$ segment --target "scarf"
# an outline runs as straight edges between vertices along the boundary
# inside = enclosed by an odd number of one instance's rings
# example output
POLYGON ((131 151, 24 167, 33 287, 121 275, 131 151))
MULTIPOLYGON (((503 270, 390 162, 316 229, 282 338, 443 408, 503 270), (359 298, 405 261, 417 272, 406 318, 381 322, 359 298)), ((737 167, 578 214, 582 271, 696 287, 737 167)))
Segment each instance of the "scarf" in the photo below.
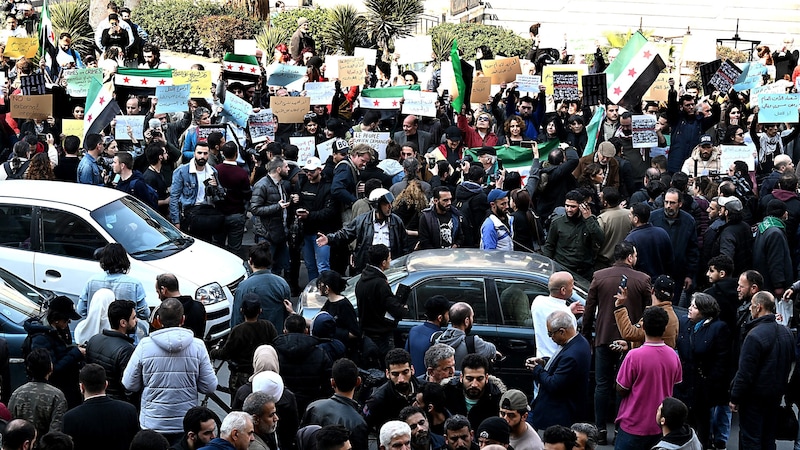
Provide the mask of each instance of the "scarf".
POLYGON ((777 154, 784 154, 783 145, 781 137, 779 133, 772 137, 767 136, 765 133, 760 136, 760 141, 759 162, 764 163, 768 157, 773 158, 777 154))
POLYGON ((786 229, 784 223, 780 218, 772 216, 767 216, 762 222, 758 224, 759 233, 764 233, 768 229, 772 227, 777 227, 782 229, 786 229))

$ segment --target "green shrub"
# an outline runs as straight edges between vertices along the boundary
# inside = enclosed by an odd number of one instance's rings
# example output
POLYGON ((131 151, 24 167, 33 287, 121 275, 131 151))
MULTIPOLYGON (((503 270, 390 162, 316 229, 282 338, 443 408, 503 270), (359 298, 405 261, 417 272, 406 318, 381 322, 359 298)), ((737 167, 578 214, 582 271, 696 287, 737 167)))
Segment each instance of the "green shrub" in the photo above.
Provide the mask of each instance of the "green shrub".
MULTIPOLYGON (((456 24, 444 23, 430 29, 428 33, 432 36, 434 42, 447 41, 450 36, 443 37, 442 34, 448 35, 451 33, 457 39, 459 49, 462 53, 464 59, 473 59, 476 53, 476 49, 482 45, 489 47, 495 55, 503 54, 510 57, 515 56, 524 57, 530 47, 530 41, 505 28, 496 26, 471 23, 462 23, 456 24)), ((440 59, 449 60, 449 56, 436 54, 440 59)))
POLYGON ((72 42, 71 47, 83 57, 94 53, 93 49, 94 43, 94 32, 89 22, 89 12, 90 0, 75 0, 49 5, 49 10, 56 38, 63 32, 69 32, 72 37, 72 42))
MULTIPOLYGON (((303 8, 299 8, 283 12, 271 21, 271 25, 278 30, 278 35, 284 36, 288 36, 285 42, 289 46, 289 40, 298 27, 297 20, 301 17, 308 19, 310 26, 310 31, 315 41, 317 54, 322 55, 332 53, 330 49, 335 49, 338 45, 327 42, 323 31, 329 27, 331 18, 328 9, 324 8, 317 8, 313 9, 303 8)), ((265 49, 270 51, 273 49, 265 49)))
POLYGON ((234 40, 239 39, 253 39, 255 34, 253 27, 252 21, 227 15, 221 16, 210 16, 199 20, 198 25, 198 32, 202 43, 212 57, 222 58, 226 51, 232 52, 234 48, 234 40))

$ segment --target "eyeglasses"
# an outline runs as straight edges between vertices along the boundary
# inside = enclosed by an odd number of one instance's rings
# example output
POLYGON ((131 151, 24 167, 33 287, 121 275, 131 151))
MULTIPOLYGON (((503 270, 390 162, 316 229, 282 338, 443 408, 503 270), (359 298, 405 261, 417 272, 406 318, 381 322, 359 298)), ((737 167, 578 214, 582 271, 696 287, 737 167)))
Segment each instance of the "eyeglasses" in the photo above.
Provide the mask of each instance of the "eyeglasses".
POLYGON ((565 329, 562 327, 561 327, 555 330, 548 330, 547 335, 549 336, 547 337, 551 337, 555 334, 565 329))

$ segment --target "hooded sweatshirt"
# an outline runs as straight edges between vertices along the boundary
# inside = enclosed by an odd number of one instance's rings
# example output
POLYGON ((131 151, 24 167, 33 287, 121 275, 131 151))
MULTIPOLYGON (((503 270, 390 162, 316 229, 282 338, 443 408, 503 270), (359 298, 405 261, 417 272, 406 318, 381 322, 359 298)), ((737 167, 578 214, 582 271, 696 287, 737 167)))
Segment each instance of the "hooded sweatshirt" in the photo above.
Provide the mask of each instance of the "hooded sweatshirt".
MULTIPOLYGON (((447 328, 434 342, 449 345, 455 349, 455 367, 461 367, 461 363, 468 353, 467 344, 465 341, 467 336, 464 331, 456 328, 447 328)), ((475 353, 483 356, 490 360, 494 358, 496 353, 496 348, 494 344, 487 342, 475 334, 474 341, 475 353)))

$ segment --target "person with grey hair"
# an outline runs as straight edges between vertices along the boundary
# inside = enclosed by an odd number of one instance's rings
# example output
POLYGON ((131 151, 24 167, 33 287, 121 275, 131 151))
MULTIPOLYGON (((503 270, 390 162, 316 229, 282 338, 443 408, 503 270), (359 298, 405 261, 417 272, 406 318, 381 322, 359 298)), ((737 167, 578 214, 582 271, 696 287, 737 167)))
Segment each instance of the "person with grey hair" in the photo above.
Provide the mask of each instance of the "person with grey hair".
POLYGON ((250 450, 266 450, 278 448, 277 429, 279 418, 276 412, 276 399, 270 395, 264 392, 257 391, 250 394, 246 399, 243 405, 243 411, 251 415, 254 431, 254 441, 249 447, 250 450))
POLYGON ((407 187, 411 180, 416 180, 429 200, 431 197, 431 185, 428 183, 420 179, 420 175, 421 167, 418 159, 414 157, 408 157, 403 160, 402 164, 404 172, 404 179, 392 185, 389 190, 395 197, 399 196, 402 191, 407 187))
POLYGON ((443 380, 454 376, 456 364, 455 361, 455 349, 449 345, 441 343, 435 343, 425 352, 424 357, 425 372, 417 377, 420 382, 430 382, 439 383, 443 380))
POLYGON ((235 411, 230 413, 224 418, 220 427, 220 437, 213 439, 205 446, 200 450, 247 450, 255 439, 253 421, 249 413, 241 411, 235 411))
POLYGON ((527 420, 535 429, 545 429, 553 425, 569 426, 577 420, 587 403, 591 350, 587 339, 577 333, 574 318, 568 311, 553 311, 547 318, 547 334, 560 348, 551 358, 529 358, 526 362, 526 366, 533 371, 533 378, 539 387, 539 391, 527 420))
POLYGON ((598 444, 597 441, 598 432, 597 428, 594 424, 581 422, 583 423, 574 423, 570 428, 576 434, 576 449, 585 450, 595 450, 598 444))
POLYGON ((154 430, 163 434, 174 443, 183 436, 183 418, 189 409, 197 405, 197 394, 209 394, 215 391, 218 381, 203 341, 193 337, 192 331, 181 327, 184 319, 182 303, 177 299, 169 298, 161 302, 160 317, 163 328, 142 339, 134 351, 123 374, 122 384, 130 392, 142 392, 139 420, 141 428, 154 430))
POLYGON ((380 429, 379 436, 380 450, 409 450, 411 442, 411 428, 407 423, 398 420, 394 420, 385 423, 380 429))

